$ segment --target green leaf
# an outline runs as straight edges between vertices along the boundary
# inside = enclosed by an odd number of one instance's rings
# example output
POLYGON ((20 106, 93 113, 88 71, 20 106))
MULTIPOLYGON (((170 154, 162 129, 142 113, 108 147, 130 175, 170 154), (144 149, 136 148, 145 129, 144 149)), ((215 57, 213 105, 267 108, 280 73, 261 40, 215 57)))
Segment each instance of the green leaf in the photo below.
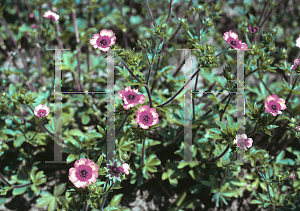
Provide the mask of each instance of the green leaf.
POLYGON ((168 104, 164 106, 163 107, 163 108, 172 109, 178 109, 183 110, 183 109, 180 105, 176 104, 168 104))
POLYGON ((56 185, 54 188, 54 194, 52 195, 56 196, 60 196, 62 193, 63 195, 63 193, 66 189, 66 183, 61 183, 63 184, 56 185))
POLYGON ((85 135, 84 134, 81 130, 77 129, 72 129, 68 131, 68 133, 69 135, 81 137, 85 135))
POLYGON ((106 133, 104 129, 99 125, 97 125, 97 127, 99 131, 103 136, 107 134, 106 133))
POLYGON ((201 184, 197 184, 193 186, 189 188, 189 189, 192 194, 196 194, 200 193, 203 187, 201 184))
POLYGON ((185 199, 187 195, 187 193, 185 192, 179 196, 176 200, 175 203, 176 201, 176 206, 179 207, 180 207, 183 202, 185 199))
POLYGON ((109 206, 114 207, 116 207, 120 202, 122 198, 123 194, 117 194, 119 195, 115 195, 111 200, 109 206))
POLYGON ((82 124, 86 125, 90 122, 90 118, 89 115, 85 114, 84 114, 81 116, 82 124))
POLYGON ((89 139, 92 138, 102 138, 103 136, 103 135, 97 132, 90 132, 86 134, 89 139))
POLYGON ((7 198, 0 198, 0 206, 1 206, 5 203, 6 199, 7 198))
POLYGON ((221 128, 221 129, 225 130, 226 128, 226 124, 222 122, 218 121, 215 121, 217 125, 218 124, 221 128))
POLYGON ((231 116, 227 114, 226 116, 228 121, 229 126, 235 128, 235 126, 233 120, 231 116))
POLYGON ((25 137, 22 135, 21 135, 17 136, 17 137, 14 141, 14 147, 18 148, 19 147, 26 141, 25 137))
POLYGON ((20 188, 14 188, 12 194, 15 195, 20 195, 24 193, 26 191, 27 187, 24 187, 20 188))
POLYGON ((246 101, 248 106, 252 114, 253 112, 254 114, 254 109, 250 102, 247 100, 246 101))
POLYGON ((211 187, 212 185, 210 181, 203 180, 203 181, 200 182, 203 184, 203 185, 211 187))
POLYGON ((68 154, 67 160, 66 158, 67 163, 71 163, 72 162, 78 158, 78 155, 70 154, 69 156, 68 154))
POLYGON ((218 104, 218 100, 216 96, 213 94, 209 96, 208 95, 208 99, 212 100, 214 103, 218 104))

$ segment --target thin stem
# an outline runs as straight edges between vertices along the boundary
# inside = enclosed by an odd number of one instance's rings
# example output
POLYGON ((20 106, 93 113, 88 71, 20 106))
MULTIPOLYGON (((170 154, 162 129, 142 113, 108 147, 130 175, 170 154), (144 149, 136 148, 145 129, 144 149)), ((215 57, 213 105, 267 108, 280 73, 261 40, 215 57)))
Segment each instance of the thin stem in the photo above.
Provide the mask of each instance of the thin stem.
POLYGON ((231 162, 232 164, 233 155, 230 159, 230 163, 228 165, 224 176, 219 186, 219 190, 220 189, 228 174, 229 172, 231 162))
POLYGON ((161 107, 169 103, 170 102, 175 98, 176 98, 177 95, 181 93, 180 92, 185 88, 185 85, 186 87, 191 80, 192 82, 192 80, 194 77, 201 69, 199 68, 192 76, 184 86, 174 95, 171 99, 164 103, 156 107, 161 107))
POLYGON ((128 118, 128 113, 126 112, 125 118, 123 120, 119 128, 118 129, 117 133, 116 131, 116 135, 117 137, 119 133, 123 127, 125 123, 127 118, 128 118))
POLYGON ((151 21, 154 25, 156 28, 157 25, 155 21, 154 22, 153 18, 149 5, 148 0, 145 0, 146 7, 150 17, 151 21))
POLYGON ((112 187, 113 187, 114 183, 112 183, 111 187, 108 189, 107 194, 103 196, 102 202, 100 206, 100 210, 103 211, 103 209, 104 203, 108 194, 112 187))
POLYGON ((225 150, 221 153, 222 154, 217 157, 209 160, 202 161, 201 163, 205 163, 214 162, 221 158, 222 157, 226 154, 230 147, 229 145, 228 145, 225 150))
POLYGON ((85 201, 83 209, 83 211, 87 211, 89 206, 87 202, 88 201, 85 201))
MULTIPOLYGON (((125 44, 125 48, 127 51, 127 28, 125 27, 125 31, 121 30, 123 31, 123 39, 125 44)), ((122 8, 122 4, 120 9, 122 20, 122 24, 125 26, 125 24, 122 8)))
POLYGON ((31 81, 30 82, 30 77, 29 72, 26 61, 24 58, 23 54, 22 53, 18 48, 18 45, 13 35, 6 22, 4 18, 2 18, 4 17, 0 18, 1 21, 10 37, 15 46, 18 51, 19 55, 21 58, 25 71, 27 78, 27 79, 29 82, 29 87, 32 92, 36 92, 36 91, 31 81))
POLYGON ((150 106, 151 109, 152 107, 152 103, 151 94, 148 86, 146 85, 143 86, 147 89, 146 90, 148 95, 150 106))
POLYGON ((117 57, 119 58, 121 62, 129 72, 138 82, 142 83, 132 72, 124 61, 121 57, 117 57))
POLYGON ((230 46, 224 50, 220 53, 215 56, 217 57, 222 54, 230 48, 232 46, 230 46))
MULTIPOLYGON (((169 143, 165 146, 167 147, 164 147, 166 148, 170 145, 174 144, 179 137, 184 133, 183 126, 180 131, 176 137, 169 143)), ((155 153, 159 152, 165 148, 163 148, 160 148, 154 151, 155 153)))
POLYGON ((144 166, 145 152, 145 139, 143 139, 142 144, 142 152, 141 165, 142 169, 144 166))
POLYGON ((78 63, 78 73, 79 85, 81 90, 79 91, 83 91, 83 88, 80 81, 81 75, 81 48, 79 44, 80 44, 79 34, 78 29, 77 23, 75 10, 73 9, 72 8, 72 13, 74 28, 75 29, 76 41, 78 45, 77 53, 78 63))
POLYGON ((229 98, 225 106, 224 110, 221 115, 220 117, 220 121, 222 121, 222 118, 224 114, 231 99, 232 95, 230 94, 229 93, 229 98))
POLYGON ((30 183, 18 186, 15 186, 9 183, 0 172, 0 177, 4 183, 8 186, 13 186, 13 188, 21 188, 26 187, 32 184, 30 181, 30 183))
POLYGON ((170 0, 169 8, 167 20, 166 21, 169 26, 169 24, 170 18, 172 9, 173 1, 175 0, 170 0))
MULTIPOLYGON (((160 62, 160 57, 159 57, 156 68, 155 73, 153 77, 155 77, 158 71, 159 66, 160 62)), ((157 79, 153 81, 151 88, 151 95, 153 93, 154 87, 157 81, 157 79)))
POLYGON ((261 74, 259 74, 260 79, 264 86, 270 94, 271 96, 272 94, 272 93, 265 83, 264 82, 262 78, 261 74))
POLYGON ((257 122, 254 128, 251 132, 247 134, 247 137, 253 134, 253 132, 254 134, 257 128, 257 124, 258 126, 257 122))
POLYGON ((261 20, 263 16, 267 3, 267 0, 266 2, 265 0, 264 5, 262 12, 261 12, 259 20, 257 25, 259 26, 261 20))
POLYGON ((257 68, 251 72, 246 75, 245 78, 245 79, 250 75, 254 73, 259 70, 260 67, 257 68))
POLYGON ((177 68, 174 74, 173 73, 173 77, 175 77, 177 75, 184 64, 185 62, 185 60, 182 61, 182 62, 177 68))
POLYGON ((270 195, 269 186, 270 185, 266 184, 269 198, 272 204, 274 203, 272 200, 271 196, 270 195))

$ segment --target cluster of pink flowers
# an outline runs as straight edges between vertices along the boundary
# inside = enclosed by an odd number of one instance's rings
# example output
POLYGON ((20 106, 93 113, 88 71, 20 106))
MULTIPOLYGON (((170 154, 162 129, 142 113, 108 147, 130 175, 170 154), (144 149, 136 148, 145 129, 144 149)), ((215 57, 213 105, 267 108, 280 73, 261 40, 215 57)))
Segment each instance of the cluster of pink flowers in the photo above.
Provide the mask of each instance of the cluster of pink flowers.
MULTIPOLYGON (((69 169, 69 180, 72 181, 77 188, 83 188, 87 186, 87 182, 90 186, 90 184, 95 183, 97 178, 98 178, 98 165, 91 160, 85 158, 81 158, 81 159, 76 161, 74 165, 75 169, 73 167, 69 169)), ((119 180, 121 180, 120 176, 122 172, 123 173, 127 175, 129 174, 130 167, 127 163, 123 163, 120 167, 117 161, 113 161, 115 162, 112 165, 108 164, 107 167, 107 172, 111 180, 114 177, 119 180)))
MULTIPOLYGON (((159 121, 159 115, 154 108, 150 108, 148 105, 144 105, 139 107, 137 112, 136 113, 137 118, 135 118, 135 122, 142 128, 145 129, 149 129, 149 125, 150 126, 156 125, 159 121)), ((127 110, 131 107, 135 107, 138 103, 142 104, 145 102, 146 98, 143 94, 138 95, 138 90, 136 89, 131 89, 130 87, 126 87, 124 90, 120 90, 118 93, 119 97, 124 101, 123 107, 127 110)))

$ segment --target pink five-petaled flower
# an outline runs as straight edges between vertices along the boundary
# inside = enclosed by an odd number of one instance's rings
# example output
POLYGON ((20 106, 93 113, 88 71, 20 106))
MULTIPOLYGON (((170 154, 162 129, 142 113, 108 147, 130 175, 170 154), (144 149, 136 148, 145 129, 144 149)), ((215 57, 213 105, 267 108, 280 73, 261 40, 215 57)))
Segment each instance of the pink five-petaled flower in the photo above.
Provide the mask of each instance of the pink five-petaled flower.
POLYGON ((151 109, 148 105, 144 105, 139 107, 137 112, 136 113, 137 118, 135 120, 136 123, 139 124, 140 127, 144 129, 149 129, 149 125, 150 126, 156 125, 159 121, 158 117, 160 116, 156 113, 156 109, 152 108, 151 109))
POLYGON ((247 135, 245 134, 239 135, 241 134, 237 134, 236 137, 236 139, 234 139, 234 143, 236 144, 238 148, 244 150, 244 149, 248 149, 252 147, 253 142, 252 138, 247 138, 247 135))
POLYGON ((47 116, 50 112, 50 108, 45 105, 41 105, 41 104, 37 106, 36 105, 34 112, 34 114, 38 117, 43 117, 47 116))
POLYGON ((127 176, 129 173, 130 168, 129 165, 127 163, 123 163, 125 164, 122 164, 120 168, 121 172, 125 173, 127 176))
POLYGON ((49 10, 48 11, 44 13, 43 17, 47 18, 47 19, 51 18, 54 22, 55 21, 59 19, 59 15, 58 15, 55 13, 49 10))
POLYGON ((270 95, 267 98, 266 102, 265 100, 265 110, 267 113, 271 113, 273 116, 277 116, 277 114, 281 114, 282 112, 279 110, 285 110, 287 108, 285 104, 285 100, 283 98, 279 98, 279 100, 277 95, 270 95))
POLYGON ((299 59, 295 59, 294 61, 294 65, 291 66, 291 69, 296 69, 298 66, 300 61, 300 57, 299 59))
POLYGON ((225 32, 223 38, 226 42, 228 42, 230 46, 236 49, 238 49, 247 50, 248 46, 246 43, 242 43, 242 41, 238 39, 238 35, 230 30, 229 32, 225 32))
POLYGON ((31 27, 32 29, 36 28, 36 24, 32 24, 31 27))
POLYGON ((257 32, 259 28, 260 27, 253 27, 250 25, 249 24, 249 29, 251 33, 252 34, 257 32))
POLYGON ((30 16, 28 17, 33 18, 34 16, 34 14, 32 13, 28 15, 30 16))
POLYGON ((116 41, 116 37, 112 35, 114 35, 113 31, 111 30, 102 29, 100 32, 101 33, 97 33, 92 36, 92 39, 90 39, 90 43, 95 49, 98 48, 103 51, 108 51, 110 47, 110 46, 114 45, 116 41))
POLYGON ((123 99, 124 102, 123 107, 126 111, 127 110, 131 107, 135 107, 138 103, 143 104, 145 102, 146 98, 143 94, 136 94, 138 93, 138 89, 131 89, 130 87, 126 87, 124 90, 120 90, 118 93, 119 97, 123 99))
POLYGON ((91 160, 85 158, 81 158, 81 159, 76 161, 74 165, 76 167, 74 168, 70 168, 69 171, 69 180, 73 182, 75 186, 79 188, 79 187, 83 188, 87 186, 87 182, 89 184, 91 184, 91 182, 95 183, 97 178, 98 178, 98 166, 91 160))

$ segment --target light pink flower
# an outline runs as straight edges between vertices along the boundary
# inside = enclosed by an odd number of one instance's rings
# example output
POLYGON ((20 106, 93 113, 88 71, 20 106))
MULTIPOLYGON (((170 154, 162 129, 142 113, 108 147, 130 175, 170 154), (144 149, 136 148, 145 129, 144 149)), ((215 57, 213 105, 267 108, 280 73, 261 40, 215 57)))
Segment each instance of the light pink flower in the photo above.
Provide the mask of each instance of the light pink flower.
POLYGON ((54 22, 55 21, 59 19, 59 15, 58 15, 55 13, 49 10, 48 11, 44 13, 43 17, 47 18, 47 19, 51 18, 54 22))
POLYGON ((98 166, 91 160, 85 158, 81 158, 81 159, 76 161, 74 165, 76 167, 74 168, 70 168, 69 171, 69 180, 73 182, 75 186, 79 188, 79 187, 83 188, 87 186, 87 184, 95 183, 97 178, 98 178, 98 166))
POLYGON ((101 33, 97 33, 92 36, 92 39, 90 39, 90 43, 95 49, 98 48, 103 51, 108 51, 110 47, 110 46, 114 45, 116 41, 116 37, 114 35, 113 31, 111 30, 102 29, 100 32, 101 33))
POLYGON ((247 50, 248 46, 246 43, 242 43, 242 41, 238 39, 238 35, 230 30, 229 32, 225 32, 223 38, 226 42, 229 42, 227 43, 231 45, 230 46, 236 49, 238 49, 247 50))
POLYGON ((236 137, 236 139, 234 139, 234 143, 236 144, 238 148, 244 150, 244 149, 248 149, 252 147, 253 142, 252 138, 247 138, 247 135, 245 134, 239 135, 241 134, 237 134, 236 137))
POLYGON ((125 163, 121 165, 120 170, 127 175, 129 174, 130 167, 129 166, 127 163, 125 163))
POLYGON ((126 87, 124 90, 120 90, 118 93, 119 97, 123 99, 124 102, 123 107, 126 111, 127 110, 131 107, 135 107, 138 103, 143 104, 145 102, 146 98, 143 94, 136 94, 138 93, 138 89, 131 89, 130 87, 126 87))
POLYGON ((156 113, 156 109, 152 108, 151 109, 148 105, 144 105, 139 107, 137 112, 136 113, 137 118, 135 120, 136 123, 139 124, 140 127, 144 129, 149 129, 149 125, 150 126, 156 125, 159 121, 158 117, 160 116, 156 113))
POLYGON ((33 18, 34 16, 34 14, 32 13, 28 15, 30 16, 28 17, 33 18))
POLYGON ((300 35, 296 40, 296 46, 300 48, 300 35))
POLYGON ((296 69, 298 66, 300 61, 300 57, 299 59, 295 59, 294 61, 294 65, 291 66, 291 69, 296 69))
POLYGON ((36 28, 36 24, 32 24, 31 27, 32 29, 36 28))
POLYGON ((267 113, 271 113, 273 116, 277 116, 277 114, 281 114, 282 112, 279 110, 285 110, 287 108, 285 104, 285 100, 283 98, 279 98, 279 100, 277 95, 270 95, 267 98, 266 102, 265 100, 265 110, 267 113))
POLYGON ((34 114, 38 117, 46 117, 50 112, 50 108, 45 105, 39 104, 41 105, 36 106, 34 110, 34 114))

